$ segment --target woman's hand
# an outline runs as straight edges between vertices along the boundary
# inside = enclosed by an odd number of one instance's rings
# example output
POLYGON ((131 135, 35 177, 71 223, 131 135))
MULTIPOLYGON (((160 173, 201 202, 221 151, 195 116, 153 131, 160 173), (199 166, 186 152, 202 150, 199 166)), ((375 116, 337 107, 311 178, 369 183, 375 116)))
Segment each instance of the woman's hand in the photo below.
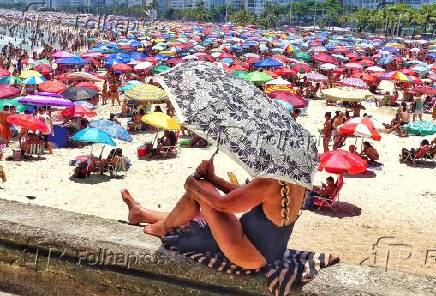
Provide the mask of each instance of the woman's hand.
POLYGON ((215 176, 213 160, 203 160, 201 164, 198 166, 196 170, 197 174, 198 174, 204 178, 210 180, 215 176))
POLYGON ((199 184, 198 180, 193 177, 194 176, 189 176, 186 180, 184 186, 185 190, 190 191, 198 191, 199 185, 199 184))

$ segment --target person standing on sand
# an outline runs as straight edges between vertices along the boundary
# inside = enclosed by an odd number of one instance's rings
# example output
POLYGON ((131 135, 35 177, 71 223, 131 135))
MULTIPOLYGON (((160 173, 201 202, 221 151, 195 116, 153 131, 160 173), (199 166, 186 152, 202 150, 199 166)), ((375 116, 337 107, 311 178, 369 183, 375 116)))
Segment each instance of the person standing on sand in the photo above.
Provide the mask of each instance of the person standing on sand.
POLYGON ((332 136, 332 125, 331 112, 326 112, 325 115, 325 121, 323 129, 321 130, 323 142, 323 146, 324 152, 330 151, 328 146, 332 136))
POLYGON ((421 122, 422 121, 422 117, 424 109, 424 101, 423 101, 421 96, 417 96, 414 102, 415 106, 415 110, 414 111, 412 121, 414 122, 416 118, 417 116, 421 122))

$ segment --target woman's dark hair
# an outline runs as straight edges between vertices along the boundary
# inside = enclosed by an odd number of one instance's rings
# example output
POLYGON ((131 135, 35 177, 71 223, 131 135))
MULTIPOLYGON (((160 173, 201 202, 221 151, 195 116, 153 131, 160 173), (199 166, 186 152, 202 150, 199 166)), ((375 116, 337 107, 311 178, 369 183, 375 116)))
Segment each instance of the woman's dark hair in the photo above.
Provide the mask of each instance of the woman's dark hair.
POLYGON ((325 114, 325 118, 327 115, 330 119, 331 117, 331 112, 326 112, 325 114))
POLYGON ((421 142, 420 146, 425 146, 430 144, 428 140, 427 139, 423 139, 421 142))
POLYGON ((328 181, 334 182, 334 178, 331 176, 330 176, 325 179, 328 181))
POLYGON ((366 142, 363 142, 363 145, 368 147, 372 147, 372 146, 368 141, 364 141, 366 142))

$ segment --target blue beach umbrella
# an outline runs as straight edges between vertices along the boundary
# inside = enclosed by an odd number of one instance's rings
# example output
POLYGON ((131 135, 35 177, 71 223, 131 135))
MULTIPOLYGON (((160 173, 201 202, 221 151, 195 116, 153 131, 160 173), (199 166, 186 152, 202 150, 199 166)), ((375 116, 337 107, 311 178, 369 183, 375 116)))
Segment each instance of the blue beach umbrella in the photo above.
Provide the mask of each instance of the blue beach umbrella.
POLYGON ((46 81, 47 80, 43 77, 42 77, 31 76, 24 80, 23 80, 22 84, 27 85, 37 85, 42 83, 46 81))
POLYGON ((95 143, 108 144, 106 145, 116 146, 116 144, 113 140, 111 136, 106 132, 97 128, 90 127, 79 131, 71 137, 71 140, 78 141, 78 142, 95 143))
POLYGON ((90 126, 106 132, 112 137, 127 142, 132 142, 133 140, 132 136, 129 134, 127 130, 120 125, 112 121, 105 119, 100 119, 98 120, 93 121, 88 125, 90 126))
POLYGON ((256 68, 270 68, 279 67, 283 67, 283 64, 280 62, 272 58, 266 58, 268 59, 264 59, 255 63, 254 66, 256 68))
POLYGON ((56 60, 57 65, 58 64, 71 65, 82 65, 87 63, 83 58, 79 57, 71 57, 67 58, 61 58, 56 60))

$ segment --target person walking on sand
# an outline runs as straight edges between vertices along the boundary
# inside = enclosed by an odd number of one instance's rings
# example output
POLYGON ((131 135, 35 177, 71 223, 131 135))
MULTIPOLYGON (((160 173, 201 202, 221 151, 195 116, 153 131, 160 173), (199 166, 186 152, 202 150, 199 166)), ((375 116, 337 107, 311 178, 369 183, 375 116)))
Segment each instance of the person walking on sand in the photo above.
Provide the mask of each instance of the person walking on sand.
POLYGON ((416 118, 417 116, 421 122, 422 121, 422 117, 424 109, 424 101, 423 101, 421 96, 417 96, 415 99, 414 103, 415 105, 415 109, 413 114, 412 121, 415 122, 416 118))
POLYGON ((325 120, 323 129, 321 131, 323 142, 323 146, 324 152, 330 151, 329 150, 329 146, 328 146, 332 136, 332 125, 331 112, 326 112, 325 115, 325 120))

